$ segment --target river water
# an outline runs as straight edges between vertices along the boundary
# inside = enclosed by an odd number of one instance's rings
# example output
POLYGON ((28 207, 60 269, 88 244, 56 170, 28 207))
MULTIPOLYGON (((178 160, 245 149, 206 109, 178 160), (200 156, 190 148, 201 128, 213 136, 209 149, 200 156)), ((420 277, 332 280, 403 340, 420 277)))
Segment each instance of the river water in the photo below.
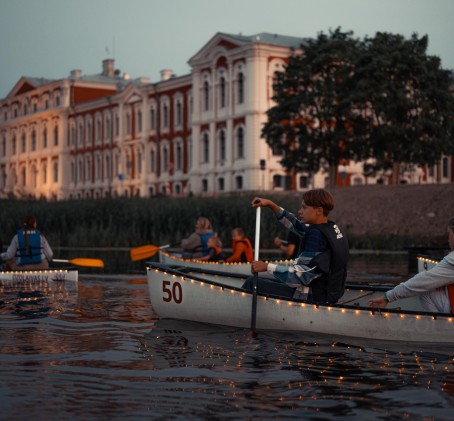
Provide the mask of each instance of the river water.
MULTIPOLYGON (((124 270, 125 275, 102 273, 96 270, 81 270, 79 284, 17 286, 0 284, 0 420, 235 420, 239 419, 390 420, 453 420, 454 406, 454 349, 450 347, 433 347, 420 344, 388 343, 296 333, 260 332, 253 338, 247 330, 176 321, 158 320, 150 305, 143 262, 124 270)), ((357 282, 377 282, 393 284, 408 276, 406 256, 372 256, 352 257, 350 280, 357 282)))

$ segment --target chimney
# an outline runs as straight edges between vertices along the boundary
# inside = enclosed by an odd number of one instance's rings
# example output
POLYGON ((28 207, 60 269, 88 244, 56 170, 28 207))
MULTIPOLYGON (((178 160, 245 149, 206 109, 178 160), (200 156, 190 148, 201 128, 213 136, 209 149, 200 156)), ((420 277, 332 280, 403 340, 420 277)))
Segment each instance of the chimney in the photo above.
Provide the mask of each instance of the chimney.
POLYGON ((81 77, 81 70, 79 69, 75 69, 70 72, 70 77, 75 78, 73 79, 77 79, 81 77))
POLYGON ((114 77, 114 59, 106 59, 102 61, 103 68, 102 75, 108 77, 114 77))
POLYGON ((174 74, 173 70, 167 69, 163 69, 165 70, 161 70, 160 75, 161 73, 161 81, 164 81, 169 79, 173 77, 174 75, 174 74))

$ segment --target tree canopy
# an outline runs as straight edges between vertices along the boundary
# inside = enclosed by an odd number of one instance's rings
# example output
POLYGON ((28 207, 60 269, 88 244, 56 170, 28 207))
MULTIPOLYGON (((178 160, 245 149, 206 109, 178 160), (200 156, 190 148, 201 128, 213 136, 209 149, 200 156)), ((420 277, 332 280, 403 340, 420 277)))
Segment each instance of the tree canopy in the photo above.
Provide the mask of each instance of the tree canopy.
POLYGON ((450 92, 452 81, 451 72, 441 69, 439 58, 427 55, 427 36, 419 38, 415 34, 407 41, 403 36, 377 32, 374 38, 355 39, 352 32, 343 32, 338 28, 327 35, 321 33, 314 39, 301 46, 302 53, 294 53, 289 58, 285 71, 276 73, 273 101, 277 104, 267 111, 268 120, 262 131, 262 135, 273 149, 283 151, 282 165, 290 171, 305 171, 313 173, 321 169, 329 170, 331 187, 336 184, 338 165, 344 160, 362 161, 373 157, 375 161, 375 169, 386 169, 395 167, 401 163, 424 164, 432 165, 444 154, 454 154, 454 98, 450 92))

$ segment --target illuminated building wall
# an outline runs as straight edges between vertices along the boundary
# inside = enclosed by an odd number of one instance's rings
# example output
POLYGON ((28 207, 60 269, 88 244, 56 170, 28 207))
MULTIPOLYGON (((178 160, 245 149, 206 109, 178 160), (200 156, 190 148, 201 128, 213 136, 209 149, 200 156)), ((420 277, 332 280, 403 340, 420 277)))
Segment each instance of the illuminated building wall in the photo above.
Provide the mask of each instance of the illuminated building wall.
MULTIPOLYGON (((146 78, 132 79, 114 68, 113 59, 103 60, 101 74, 83 75, 81 70, 73 70, 67 78, 55 80, 22 77, 0 104, 0 197, 43 197, 51 199, 86 198, 111 196, 210 195, 236 191, 289 190, 303 190, 314 187, 325 187, 328 174, 321 172, 310 178, 307 174, 288 174, 279 164, 280 155, 275 155, 260 136, 262 127, 266 120, 266 112, 273 104, 271 100, 273 78, 276 71, 282 71, 291 48, 298 48, 304 40, 298 38, 266 34, 246 36, 217 33, 188 61, 191 68, 191 74, 175 77, 170 69, 161 71, 161 81, 151 82, 146 78)), ((435 168, 411 168, 401 176, 407 183, 447 183, 453 181, 452 159, 445 156, 435 168)), ((339 167, 338 185, 353 185, 378 182, 379 176, 364 178, 363 163, 342 162, 339 167)), ((382 174, 383 183, 389 182, 387 174, 382 174)))

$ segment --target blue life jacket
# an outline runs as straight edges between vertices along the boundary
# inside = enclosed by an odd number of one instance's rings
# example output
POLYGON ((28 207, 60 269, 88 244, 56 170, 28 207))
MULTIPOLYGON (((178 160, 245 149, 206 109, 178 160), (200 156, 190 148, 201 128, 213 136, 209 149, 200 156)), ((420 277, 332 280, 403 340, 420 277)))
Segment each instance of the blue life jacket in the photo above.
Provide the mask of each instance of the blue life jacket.
POLYGON ((212 233, 201 234, 197 234, 200 236, 201 242, 202 252, 203 256, 207 255, 208 253, 208 240, 209 238, 214 236, 214 232, 210 232, 212 233))
POLYGON ((41 241, 40 232, 37 230, 27 230, 25 233, 24 229, 20 229, 17 233, 19 244, 19 265, 33 264, 37 264, 41 263, 41 241), (28 238, 28 250, 26 247, 25 234, 27 234, 28 238))

